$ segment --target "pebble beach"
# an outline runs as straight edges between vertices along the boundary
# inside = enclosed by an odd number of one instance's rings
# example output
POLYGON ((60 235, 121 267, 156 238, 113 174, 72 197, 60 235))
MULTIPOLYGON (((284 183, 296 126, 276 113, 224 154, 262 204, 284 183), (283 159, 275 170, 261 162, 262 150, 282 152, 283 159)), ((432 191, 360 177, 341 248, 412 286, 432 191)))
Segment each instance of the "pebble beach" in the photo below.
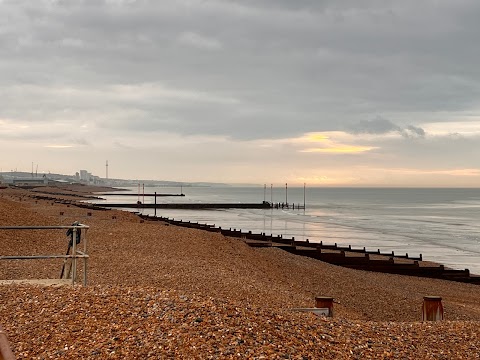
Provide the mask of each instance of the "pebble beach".
MULTIPOLYGON (((33 200, 31 191, 9 188, 0 190, 0 226, 41 225, 70 225, 76 220, 88 226, 88 286, 47 286, 27 284, 0 284, 0 323, 7 335, 12 350, 18 359, 471 359, 480 358, 480 286, 449 281, 353 270, 290 254, 278 248, 251 248, 242 240, 200 230, 177 227, 158 221, 145 221, 130 212, 90 210, 46 200, 33 200), (441 296, 446 320, 437 322, 422 322, 422 300, 427 295, 441 296), (316 295, 334 297, 334 318, 329 318, 293 311, 294 307, 313 307, 316 295)), ((64 230, 0 231, 0 255, 64 254, 68 243, 64 230)), ((59 276, 63 260, 0 260, 0 280, 21 279, 51 279, 59 276)), ((73 187, 47 190, 62 192, 60 197, 78 199, 78 194, 91 195, 92 188, 73 187)))

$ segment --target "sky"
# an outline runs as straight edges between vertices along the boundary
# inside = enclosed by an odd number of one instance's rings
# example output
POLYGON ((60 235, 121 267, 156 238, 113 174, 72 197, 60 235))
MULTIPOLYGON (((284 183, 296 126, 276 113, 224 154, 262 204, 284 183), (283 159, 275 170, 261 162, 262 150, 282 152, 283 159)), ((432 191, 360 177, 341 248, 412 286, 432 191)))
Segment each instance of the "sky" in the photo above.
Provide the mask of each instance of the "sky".
POLYGON ((242 0, 75 0, 0 0, 0 170, 31 171, 32 162, 39 173, 73 174, 82 168, 105 178, 107 159, 109 178, 204 182, 338 186, 480 187, 480 161, 478 154, 480 135, 480 21, 480 2, 476 0, 242 0))

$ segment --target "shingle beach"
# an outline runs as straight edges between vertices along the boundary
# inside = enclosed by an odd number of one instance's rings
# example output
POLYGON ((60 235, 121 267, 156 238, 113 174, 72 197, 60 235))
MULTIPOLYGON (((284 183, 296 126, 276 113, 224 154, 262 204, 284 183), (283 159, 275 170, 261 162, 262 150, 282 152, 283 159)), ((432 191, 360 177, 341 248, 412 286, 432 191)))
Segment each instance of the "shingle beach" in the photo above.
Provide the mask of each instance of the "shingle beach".
MULTIPOLYGON (((0 285, 0 322, 8 336, 9 343, 18 359, 370 359, 480 359, 480 286, 441 280, 359 271, 327 264, 317 260, 293 255, 277 248, 251 248, 241 240, 206 231, 178 227, 157 221, 143 221, 134 214, 115 210, 97 211, 30 197, 31 191, 16 189, 0 189, 0 225, 69 225, 76 220, 88 225, 89 257, 88 286, 0 285), (446 320, 439 322, 421 322, 422 301, 425 295, 442 296, 446 320), (333 318, 318 317, 309 313, 294 312, 292 308, 313 307, 315 296, 332 296, 335 300, 333 318)), ((0 231, 0 255, 63 254, 69 244, 63 230, 43 231, 0 231)), ((0 261, 0 280, 58 278, 63 260, 5 261, 0 261)))

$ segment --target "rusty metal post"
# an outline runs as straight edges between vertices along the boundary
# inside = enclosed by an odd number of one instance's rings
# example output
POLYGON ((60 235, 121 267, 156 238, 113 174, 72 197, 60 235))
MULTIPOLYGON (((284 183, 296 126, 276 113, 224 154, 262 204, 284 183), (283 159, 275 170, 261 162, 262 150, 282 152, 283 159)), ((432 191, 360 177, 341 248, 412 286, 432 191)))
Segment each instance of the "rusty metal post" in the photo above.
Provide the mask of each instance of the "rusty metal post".
POLYGON ((325 297, 321 296, 315 298, 315 307, 318 308, 327 308, 329 309, 329 313, 328 317, 333 317, 333 297, 325 297))
POLYGON ((0 360, 15 360, 15 357, 10 347, 6 334, 3 329, 1 325, 0 326, 0 360))
MULTIPOLYGON (((88 261, 88 257, 84 257, 83 279, 83 285, 86 286, 87 284, 87 271, 88 261)), ((85 229, 84 232, 84 250, 83 255, 86 255, 87 253, 87 230, 89 229, 85 229)))
POLYGON ((72 260, 72 266, 71 264, 72 274, 72 285, 75 285, 76 278, 77 262, 77 248, 76 244, 77 234, 77 226, 74 226, 73 229, 72 254, 73 256, 71 260, 72 260))
POLYGON ((444 319, 443 309, 442 302, 441 303, 442 298, 438 296, 425 296, 422 309, 422 321, 440 321, 444 319))

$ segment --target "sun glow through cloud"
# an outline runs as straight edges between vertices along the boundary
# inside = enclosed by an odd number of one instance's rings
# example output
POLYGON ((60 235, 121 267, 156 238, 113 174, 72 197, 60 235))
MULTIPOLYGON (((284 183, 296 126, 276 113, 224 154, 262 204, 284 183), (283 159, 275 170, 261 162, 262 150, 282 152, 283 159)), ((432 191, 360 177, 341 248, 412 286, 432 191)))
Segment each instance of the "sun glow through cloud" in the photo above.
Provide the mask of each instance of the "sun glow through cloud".
POLYGON ((303 144, 308 147, 298 151, 304 153, 319 153, 342 154, 354 154, 367 152, 378 148, 379 147, 361 145, 347 144, 350 142, 359 141, 351 135, 344 132, 337 131, 333 132, 320 132, 308 133, 293 141, 303 144), (313 143, 316 146, 308 146, 313 143))
POLYGON ((332 146, 334 147, 320 148, 311 148, 300 151, 302 152, 309 153, 313 153, 317 152, 322 153, 361 153, 377 149, 377 147, 359 146, 337 145, 332 146))
POLYGON ((71 145, 46 145, 43 147, 50 148, 59 149, 68 148, 72 148, 75 146, 71 145))

